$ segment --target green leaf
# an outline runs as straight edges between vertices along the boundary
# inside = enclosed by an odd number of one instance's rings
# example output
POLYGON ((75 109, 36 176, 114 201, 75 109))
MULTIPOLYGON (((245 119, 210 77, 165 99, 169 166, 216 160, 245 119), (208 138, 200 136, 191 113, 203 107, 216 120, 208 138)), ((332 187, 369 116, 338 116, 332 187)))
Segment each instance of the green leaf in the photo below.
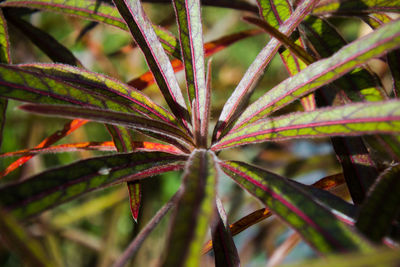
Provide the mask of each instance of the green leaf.
MULTIPOLYGON (((5 63, 10 63, 10 53, 8 36, 7 25, 5 18, 4 18, 2 10, 0 10, 0 62, 5 63)), ((3 130, 6 118, 6 113, 8 101, 9 100, 0 98, 0 148, 1 148, 3 137, 3 130)))
POLYGON ((262 16, 269 24, 277 29, 278 29, 280 25, 290 17, 292 13, 292 11, 290 3, 286 0, 272 0, 274 1, 266 0, 258 0, 258 5, 262 16))
POLYGON ((0 218, 1 216, 0 225, 0 242, 1 242, 12 251, 16 253, 23 262, 28 266, 36 266, 40 267, 44 266, 48 267, 55 266, 55 264, 46 254, 38 240, 30 236, 27 232, 17 221, 12 215, 7 213, 0 207, 0 218))
MULTIPOLYGON (((353 202, 359 205, 363 201, 368 189, 373 183, 378 176, 378 171, 364 142, 360 137, 348 137, 346 138, 336 137, 331 139, 337 157, 342 166, 343 171, 353 202)), ((331 85, 322 87, 316 94, 318 106, 342 105, 351 101, 380 101, 388 98, 385 92, 379 83, 377 78, 364 68, 355 68, 354 70, 333 82, 331 85)), ((320 57, 328 57, 347 44, 347 43, 337 30, 327 21, 310 15, 302 24, 301 26, 313 48, 320 57)))
POLYGON ((97 189, 128 181, 138 180, 164 172, 181 169, 183 166, 182 162, 187 157, 158 152, 142 152, 99 157, 85 160, 61 167, 49 170, 23 181, 0 188, 0 202, 6 210, 10 212, 19 219, 26 218, 37 214, 49 208, 71 200, 81 195, 97 189))
POLYGON ((356 67, 361 65, 371 58, 377 57, 395 48, 400 46, 400 20, 385 25, 373 32, 359 39, 344 47, 330 57, 316 62, 298 74, 285 80, 270 90, 247 108, 240 116, 237 120, 233 129, 236 129, 248 123, 258 120, 287 105, 297 99, 344 75, 356 67))
MULTIPOLYGON (((199 121, 199 123, 193 122, 195 134, 196 135, 200 136, 203 131, 199 129, 203 124, 200 122, 204 121, 207 108, 207 94, 205 78, 204 53, 203 44, 203 36, 201 16, 201 9, 200 0, 175 0, 173 2, 179 27, 181 48, 186 77, 186 84, 190 103, 195 103, 192 107, 192 112, 196 112, 195 116, 199 121)), ((199 137, 199 142, 206 137, 199 137)))
POLYGON ((209 151, 196 149, 192 153, 186 164, 183 179, 184 190, 177 204, 176 211, 173 218, 170 235, 168 241, 166 258, 162 266, 198 266, 202 247, 207 230, 214 210, 215 200, 215 187, 218 173, 214 153, 209 151))
MULTIPOLYGON (((278 50, 281 44, 277 39, 272 38, 268 44, 262 49, 244 75, 236 88, 225 104, 219 118, 213 134, 213 141, 219 139, 221 134, 226 132, 230 123, 241 113, 243 112, 243 108, 253 91, 255 85, 261 76, 266 67, 278 50)), ((300 24, 304 17, 310 12, 317 1, 315 0, 305 0, 298 6, 289 19, 285 21, 283 25, 278 29, 282 33, 288 35, 294 31, 296 27, 300 24)))
MULTIPOLYGON (((105 3, 104 1, 92 0, 79 1, 71 0, 40 0, 36 1, 18 0, 9 0, 1 2, 0 7, 21 7, 46 11, 56 12, 68 15, 76 16, 85 19, 87 19, 117 27, 123 30, 128 30, 127 26, 115 7, 105 3)), ((180 59, 180 50, 179 43, 175 37, 168 31, 158 26, 153 25, 154 29, 164 48, 167 52, 180 59)))
POLYGON ((400 12, 400 3, 395 0, 322 0, 316 7, 313 11, 314 14, 321 15, 327 15, 325 14, 334 15, 357 15, 378 12, 386 13, 387 12, 400 12))
POLYGON ((173 68, 158 39, 139 1, 115 0, 114 2, 128 26, 133 37, 145 56, 147 63, 154 76, 157 83, 168 105, 174 114, 184 122, 189 121, 189 116, 183 96, 174 73, 173 68))
POLYGON ((300 112, 274 118, 263 119, 228 134, 211 148, 215 151, 241 145, 270 141, 278 141, 297 138, 306 138, 336 136, 349 136, 379 133, 400 133, 400 101, 386 101, 384 102, 362 103, 356 103, 343 106, 328 108, 323 108, 308 112, 300 112))
POLYGON ((192 139, 183 132, 183 131, 176 127, 163 122, 133 115, 129 113, 116 112, 102 109, 88 108, 75 106, 53 105, 42 105, 26 104, 19 107, 23 110, 40 114, 47 116, 59 116, 69 118, 82 118, 118 126, 122 126, 145 131, 152 133, 152 136, 168 142, 171 138, 181 142, 186 146, 190 148, 193 144, 192 139))
POLYGON ((371 248, 359 237, 323 206, 318 203, 307 193, 290 182, 286 179, 270 172, 242 162, 225 161, 220 163, 222 170, 244 189, 254 196, 269 208, 277 215, 299 232, 308 243, 319 252, 324 253, 343 252, 357 250, 370 250, 371 248))
POLYGON ((9 37, 8 36, 7 23, 4 17, 3 12, 4 11, 0 10, 0 62, 3 63, 9 63, 11 62, 10 51, 9 37))
MULTIPOLYGON (((347 99, 343 99, 337 91, 340 89, 346 94, 347 98, 353 101, 381 101, 388 98, 386 92, 383 90, 376 77, 364 68, 355 68, 354 70, 335 81, 334 84, 338 89, 334 88, 321 89, 325 98, 340 98, 340 104, 345 103, 347 99)), ((304 31, 307 38, 316 52, 318 53, 319 57, 324 58, 329 57, 347 44, 347 43, 335 27, 325 20, 314 16, 309 16, 301 25, 301 27, 304 31)))
POLYGON ((356 226, 358 229, 374 242, 381 243, 384 237, 388 232, 392 223, 397 217, 400 210, 400 185, 400 165, 392 166, 380 176, 369 192, 366 199, 362 205, 357 219, 356 226))

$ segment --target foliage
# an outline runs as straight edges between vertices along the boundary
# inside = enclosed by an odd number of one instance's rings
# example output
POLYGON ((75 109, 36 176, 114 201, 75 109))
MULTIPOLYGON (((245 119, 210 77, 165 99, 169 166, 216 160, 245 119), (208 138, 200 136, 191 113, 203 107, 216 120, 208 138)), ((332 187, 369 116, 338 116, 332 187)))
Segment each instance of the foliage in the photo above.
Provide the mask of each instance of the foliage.
MULTIPOLYGON (((0 188, 0 227, 2 243, 31 266, 50 266, 63 265, 63 253, 56 241, 58 233, 69 229, 68 224, 113 206, 115 214, 121 214, 118 203, 125 198, 124 191, 107 191, 107 187, 123 183, 127 185, 132 216, 142 226, 143 220, 140 215, 148 193, 157 198, 157 193, 143 190, 147 178, 173 171, 181 173, 181 186, 133 238, 122 254, 115 256, 112 238, 117 216, 111 216, 105 235, 101 265, 124 266, 134 257, 145 240, 172 208, 172 213, 164 252, 149 264, 168 266, 195 266, 207 264, 206 255, 212 248, 216 266, 239 266, 243 255, 237 251, 233 236, 273 215, 294 231, 270 257, 270 266, 277 264, 303 239, 319 255, 350 252, 378 257, 378 246, 398 247, 400 194, 399 172, 400 150, 400 81, 399 76, 400 20, 394 19, 400 11, 400 1, 338 0, 257 0, 257 6, 244 1, 228 1, 172 0, 177 26, 177 34, 152 23, 148 16, 150 5, 142 6, 147 2, 158 2, 159 7, 169 7, 169 1, 114 0, 110 1, 6 0, 0 2, 0 144, 8 142, 2 135, 6 119, 13 111, 7 108, 8 103, 23 102, 18 109, 31 113, 69 119, 64 128, 49 136, 35 147, 1 154, 1 158, 19 156, 0 173, 5 178, 0 188), (130 81, 119 72, 103 70, 104 75, 85 66, 86 62, 43 29, 34 26, 29 19, 43 12, 57 13, 59 17, 70 15, 92 22, 82 29, 78 38, 93 48, 89 33, 101 23, 130 33, 135 42, 129 46, 140 49, 150 71, 130 81), (298 166, 305 168, 311 163, 294 162, 294 152, 271 158, 276 161, 283 159, 292 160, 280 169, 267 169, 271 162, 243 161, 247 152, 257 147, 260 153, 274 153, 274 146, 281 148, 294 146, 299 139, 309 139, 309 143, 324 144, 330 141, 341 168, 339 174, 322 176, 312 185, 292 179, 299 175, 298 166), (204 59, 243 39, 252 38, 264 31, 270 35, 269 41, 255 57, 234 89, 221 108, 216 104, 224 94, 216 96, 217 86, 213 85, 213 61, 204 59), (219 33, 222 37, 207 43, 203 41, 206 30, 204 15, 218 7, 235 10, 253 28, 232 33, 219 33), (88 157, 22 178, 13 172, 38 154, 75 151, 100 151, 100 156, 88 157), (231 213, 241 195, 233 196, 229 202, 220 188, 226 176, 262 204, 263 208, 251 213, 246 207, 243 216, 235 223, 223 207, 230 206, 231 213), (50 63, 23 62, 14 65, 10 52, 17 53, 19 48, 13 46, 14 29, 27 38, 54 62, 50 63), (85 125, 90 121, 103 124, 113 140, 63 143, 55 144, 85 125), (262 81, 266 69, 277 53, 290 76, 266 90, 262 81), (354 18, 345 27, 361 20, 372 28, 369 33, 348 43, 338 28, 343 17, 354 18), (387 83, 370 69, 372 58, 385 66, 392 83, 387 83), (73 204, 76 198, 101 188, 104 192, 82 204, 73 204), (162 94, 162 104, 158 95, 142 91, 154 83, 162 94), (182 90, 175 73, 183 69, 186 90, 182 90), (60 215, 43 212, 63 208, 66 215, 60 215)), ((330 166, 321 156, 317 156, 317 165, 330 166)), ((394 265, 400 261, 399 256, 389 253, 394 265)), ((98 56, 104 62, 104 53, 93 49, 98 56)), ((354 264, 364 259, 359 256, 354 258, 354 264)))

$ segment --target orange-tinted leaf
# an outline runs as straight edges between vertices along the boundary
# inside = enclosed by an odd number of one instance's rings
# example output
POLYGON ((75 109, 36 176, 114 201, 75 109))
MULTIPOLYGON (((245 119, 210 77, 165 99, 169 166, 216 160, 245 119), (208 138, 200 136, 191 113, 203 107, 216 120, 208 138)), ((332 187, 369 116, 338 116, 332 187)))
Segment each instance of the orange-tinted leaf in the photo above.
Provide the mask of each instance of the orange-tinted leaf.
MULTIPOLYGON (((50 136, 45 139, 39 144, 34 148, 36 149, 45 148, 55 143, 64 137, 68 135, 83 125, 88 122, 88 120, 76 119, 73 120, 65 124, 63 129, 59 131, 57 131, 50 136)), ((4 170, 0 172, 0 179, 25 163, 31 159, 34 155, 27 155, 18 159, 11 164, 4 170)))

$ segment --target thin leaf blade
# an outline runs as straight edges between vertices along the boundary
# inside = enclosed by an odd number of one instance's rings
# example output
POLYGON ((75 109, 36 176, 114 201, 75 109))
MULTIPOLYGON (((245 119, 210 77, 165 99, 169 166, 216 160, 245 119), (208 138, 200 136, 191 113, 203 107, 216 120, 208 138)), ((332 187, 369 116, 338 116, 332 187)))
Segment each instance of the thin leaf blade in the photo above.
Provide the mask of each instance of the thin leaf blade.
MULTIPOLYGON (((275 39, 271 39, 270 41, 257 56, 256 58, 246 72, 232 94, 229 98, 224 106, 219 118, 213 134, 213 141, 219 139, 221 135, 227 131, 227 127, 242 111, 244 105, 252 93, 255 85, 261 76, 263 71, 280 47, 279 41, 275 39)), ((300 23, 305 16, 310 12, 317 1, 311 0, 304 0, 297 8, 292 15, 279 29, 280 32, 289 35, 300 23)))
POLYGON ((304 191, 291 184, 284 178, 277 175, 247 164, 241 162, 225 161, 220 163, 222 170, 243 188, 258 199, 275 213, 299 232, 307 242, 311 244, 315 249, 322 253, 331 253, 336 251, 369 250, 369 246, 364 243, 361 238, 357 236, 346 226, 341 222, 335 218, 333 214, 316 202, 304 191))
POLYGON ((75 163, 58 168, 46 171, 27 180, 0 188, 0 202, 4 208, 19 219, 21 219, 33 216, 49 208, 71 200, 81 195, 100 188, 123 182, 141 179, 161 173, 174 170, 178 170, 183 167, 182 163, 186 158, 186 156, 180 156, 159 152, 144 152, 142 153, 133 153, 99 157, 80 161, 75 163))
POLYGON ((160 89, 163 94, 165 99, 173 113, 184 122, 189 120, 189 116, 184 99, 168 57, 165 53, 152 27, 150 22, 142 8, 140 1, 115 0, 114 2, 120 13, 126 22, 134 39, 141 49, 146 59, 147 63, 155 78, 160 89))
POLYGON ((366 199, 362 205, 357 219, 356 226, 363 233, 371 240, 377 243, 381 243, 385 235, 388 234, 388 230, 393 222, 397 218, 400 207, 400 198, 398 193, 400 189, 400 165, 396 165, 391 167, 382 174, 371 189, 366 199))
POLYGON ((169 238, 166 258, 163 263, 163 266, 198 266, 198 261, 201 254, 201 249, 211 216, 214 210, 215 200, 215 187, 217 176, 216 164, 213 153, 205 150, 194 150, 191 155, 185 167, 184 180, 183 184, 185 188, 177 204, 176 212, 172 223, 171 232, 169 238))
POLYGON ((308 112, 295 113, 285 116, 260 120, 236 131, 234 131, 227 135, 212 147, 213 151, 240 145, 270 141, 278 141, 296 138, 339 136, 350 136, 366 134, 383 133, 387 133, 398 134, 400 130, 400 101, 383 101, 385 102, 363 103, 357 103, 344 106, 320 109, 308 112))
POLYGON ((248 107, 237 120, 234 127, 235 130, 247 123, 253 122, 268 115, 292 102, 296 99, 314 91, 324 85, 342 76, 356 67, 361 65, 368 59, 379 56, 399 46, 400 42, 400 20, 383 26, 370 34, 363 37, 342 48, 334 55, 326 59, 320 60, 296 75, 284 81, 269 91, 248 107))

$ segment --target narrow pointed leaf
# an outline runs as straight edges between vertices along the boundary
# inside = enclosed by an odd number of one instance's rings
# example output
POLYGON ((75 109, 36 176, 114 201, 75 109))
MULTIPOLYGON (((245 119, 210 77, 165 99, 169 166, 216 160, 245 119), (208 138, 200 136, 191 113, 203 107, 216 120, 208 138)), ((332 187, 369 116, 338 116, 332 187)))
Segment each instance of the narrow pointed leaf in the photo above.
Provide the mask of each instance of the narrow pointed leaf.
POLYGON ((153 29, 149 20, 143 10, 140 1, 116 0, 114 2, 120 13, 126 22, 130 30, 132 35, 144 54, 148 65, 154 76, 161 91, 162 92, 167 103, 175 115, 184 121, 188 121, 189 116, 184 99, 168 57, 165 53, 153 29))
POLYGON ((240 162, 225 161, 220 163, 224 172, 232 178, 242 187, 258 199, 286 222, 299 232, 308 243, 318 251, 322 253, 340 252, 358 250, 371 250, 366 243, 325 208, 313 200, 313 198, 304 191, 289 182, 284 178, 277 175, 247 164, 240 162))
POLYGON ((171 209, 175 206, 180 197, 182 192, 182 188, 180 188, 171 198, 165 205, 160 208, 157 212, 140 232, 132 241, 124 251, 122 255, 111 267, 124 267, 131 257, 135 257, 136 253, 142 244, 149 235, 155 228, 161 220, 168 212, 171 209))
MULTIPOLYGON (((213 136, 213 140, 217 140, 223 132, 226 132, 227 126, 243 111, 243 107, 252 93, 257 82, 260 78, 264 70, 278 50, 281 44, 277 39, 272 38, 268 44, 262 49, 244 75, 232 94, 227 101, 219 117, 218 122, 214 130, 213 136)), ((306 15, 310 12, 317 1, 315 0, 305 0, 298 6, 289 19, 285 21, 283 25, 278 30, 284 34, 290 35, 300 23, 306 15)))
POLYGON ((81 107, 58 105, 42 105, 26 104, 19 107, 23 110, 40 114, 47 116, 57 116, 69 118, 78 118, 92 120, 103 123, 127 127, 152 132, 154 137, 158 137, 158 139, 168 141, 170 140, 163 137, 168 137, 183 142, 186 146, 191 147, 193 141, 183 131, 176 127, 163 122, 133 115, 129 113, 116 112, 99 109, 81 107))
POLYGON ((364 63, 369 59, 379 56, 395 48, 400 46, 400 20, 383 26, 377 30, 355 41, 341 49, 331 57, 318 61, 294 76, 289 78, 273 88, 248 107, 237 120, 234 128, 236 129, 249 122, 253 122, 268 115, 277 110, 287 105, 300 97, 312 92, 324 85, 338 78, 364 63))
MULTIPOLYGON (((230 229, 233 236, 238 234, 255 224, 270 217, 272 215, 271 211, 267 208, 263 208, 255 211, 243 217, 230 225, 230 229)), ((337 174, 339 175, 334 175, 323 178, 313 184, 312 183, 312 187, 304 185, 301 185, 303 187, 307 190, 311 190, 314 196, 316 192, 316 196, 319 200, 323 197, 325 201, 320 202, 330 205, 331 195, 327 198, 326 194, 321 195, 321 190, 312 190, 317 189, 329 190, 343 184, 345 182, 344 178, 342 174, 337 174)), ((212 249, 213 245, 211 239, 203 248, 203 254, 207 253, 212 249)), ((344 221, 349 224, 353 224, 353 218, 355 215, 355 209, 352 209, 351 213, 350 211, 351 216, 345 212, 343 213, 350 217, 351 221, 344 221)), ((299 183, 293 183, 296 185, 300 185, 299 183)), ((338 208, 335 204, 333 207, 338 208)), ((339 217, 339 219, 343 219, 343 217, 339 217)), ((344 207, 343 203, 340 204, 344 207)), ((288 180, 291 182, 293 180, 288 180)))
MULTIPOLYGON (((8 0, 1 3, 0 7, 20 7, 33 9, 37 9, 45 11, 50 11, 79 17, 83 19, 87 19, 106 24, 125 30, 129 29, 115 7, 108 4, 103 1, 93 0, 80 1, 70 0, 37 0, 33 1, 21 0, 8 0)), ((156 33, 166 51, 175 57, 180 58, 180 50, 179 43, 173 35, 164 29, 158 26, 153 26, 156 33)))
POLYGON ((198 266, 201 254, 201 250, 211 217, 214 210, 215 200, 215 188, 217 177, 217 169, 214 153, 204 150, 194 150, 191 155, 186 164, 183 180, 184 190, 177 204, 176 211, 172 223, 171 232, 168 241, 166 257, 162 266, 198 266))
POLYGON ((47 256, 43 248, 38 240, 29 235, 26 231, 17 221, 11 214, 9 214, 2 209, 0 209, 0 214, 1 218, 0 223, 0 242, 6 247, 18 255, 21 260, 28 266, 49 267, 54 266, 55 263, 51 261, 50 257, 47 256))
MULTIPOLYGON (((134 142, 132 138, 132 131, 128 128, 112 125, 106 125, 113 139, 116 148, 118 152, 126 152, 124 153, 131 152, 134 148, 134 142)), ((137 222, 141 200, 141 185, 140 181, 133 181, 131 182, 127 182, 127 186, 129 194, 131 213, 136 223, 137 222)))
POLYGON ((49 208, 71 200, 81 195, 94 190, 111 185, 128 181, 137 180, 165 172, 175 170, 182 168, 182 162, 187 157, 158 152, 143 152, 137 153, 121 154, 101 157, 84 160, 44 172, 21 182, 0 188, 0 203, 15 216, 20 219, 35 215, 49 208))
MULTIPOLYGON (((68 135, 88 122, 89 121, 85 120, 75 119, 65 124, 62 130, 57 131, 45 139, 37 145, 34 149, 43 149, 48 147, 55 143, 64 137, 68 135)), ((4 170, 0 172, 0 179, 25 163, 31 159, 34 155, 24 155, 23 156, 12 163, 4 170)), ((21 153, 25 154, 25 152, 21 153)))
MULTIPOLYGON (((11 152, 7 152, 0 154, 0 157, 7 157, 20 156, 26 154, 33 155, 37 154, 52 153, 70 152, 81 151, 93 150, 100 151, 117 151, 115 144, 111 141, 106 141, 104 142, 92 142, 72 143, 50 146, 45 146, 42 148, 37 148, 27 149, 11 152)), ((164 152, 174 154, 181 154, 183 152, 173 146, 158 143, 138 141, 133 141, 132 143, 134 151, 160 152, 164 152)))
MULTIPOLYGON (((8 36, 7 25, 6 21, 3 15, 3 13, 0 9, 0 62, 5 63, 10 63, 10 53, 8 36)), ((3 130, 6 118, 6 113, 8 101, 9 100, 0 98, 0 148, 1 148, 3 136, 3 130)))
POLYGON ((371 13, 378 12, 386 13, 387 12, 400 12, 400 4, 398 1, 388 0, 326 0, 322 0, 316 7, 313 11, 314 14, 323 15, 328 14, 333 15, 355 15, 371 13))
POLYGON ((356 225, 358 229, 374 242, 381 243, 383 238, 388 232, 392 223, 397 217, 400 210, 400 194, 398 193, 400 190, 400 165, 392 166, 380 176, 370 191, 365 201, 362 205, 357 220, 356 225))
MULTIPOLYGON (((286 0, 278 0, 274 1, 264 0, 258 0, 260 12, 265 21, 269 23, 273 27, 278 30, 280 25, 282 25, 284 21, 288 19, 292 13, 292 7, 290 3, 286 0)), ((295 55, 291 49, 285 49, 284 51, 280 52, 280 56, 290 76, 295 75, 303 69, 307 67, 303 60, 295 55)), ((305 111, 309 111, 314 110, 316 106, 314 94, 311 94, 300 99, 302 105, 305 111)), ((303 50, 304 46, 302 38, 292 38, 294 42, 293 43, 295 47, 298 46, 303 50)), ((312 62, 314 61, 311 56, 308 61, 312 62)))
MULTIPOLYGON (((200 121, 204 120, 204 116, 206 107, 205 103, 206 99, 205 70, 204 61, 203 38, 200 4, 200 0, 175 0, 173 2, 178 23, 179 26, 180 40, 182 52, 182 56, 185 68, 187 91, 188 89, 189 102, 192 103, 194 99, 196 104, 192 108, 194 113, 195 111, 200 121)), ((200 129, 195 129, 195 131, 200 131, 200 129)))
POLYGON ((349 136, 379 133, 387 133, 398 134, 400 131, 400 101, 386 101, 384 102, 362 103, 356 103, 338 107, 318 109, 314 111, 298 113, 293 113, 289 115, 273 118, 264 119, 233 132, 227 135, 212 147, 214 151, 230 147, 252 143, 256 143, 270 141, 278 141, 296 138, 304 138, 336 136, 349 136))
POLYGON ((6 19, 14 26, 49 57, 52 61, 76 66, 82 66, 81 62, 74 56, 72 52, 50 35, 22 19, 14 15, 6 14, 6 19))
POLYGON ((137 222, 139 214, 140 206, 141 206, 142 192, 141 185, 140 181, 135 181, 131 182, 127 182, 128 192, 129 192, 130 204, 131 213, 135 222, 137 222))
POLYGON ((233 239, 231 231, 229 225, 227 221, 226 215, 221 202, 217 198, 216 208, 214 213, 216 218, 214 218, 212 225, 212 247, 214 252, 215 262, 215 266, 225 266, 229 267, 240 266, 240 261, 238 253, 235 245, 233 239))
POLYGON ((282 33, 277 29, 276 29, 266 21, 253 17, 244 17, 244 20, 248 22, 258 26, 262 28, 272 36, 278 40, 295 54, 298 58, 302 59, 303 63, 309 64, 313 63, 315 60, 312 56, 307 53, 304 48, 297 44, 284 34, 282 33))
MULTIPOLYGON (((213 41, 204 44, 204 51, 206 58, 241 40, 261 33, 263 30, 255 29, 251 29, 228 35, 213 41)), ((154 83, 154 78, 150 70, 140 76, 128 82, 128 84, 134 87, 139 90, 142 90, 154 83)), ((184 65, 180 59, 175 59, 170 62, 175 72, 180 71, 184 69, 184 65)))
POLYGON ((166 110, 155 103, 148 97, 134 88, 130 87, 125 84, 107 76, 87 70, 66 65, 58 64, 27 64, 25 65, 19 65, 21 68, 36 72, 41 76, 50 78, 62 82, 66 82, 72 86, 76 86, 80 88, 84 88, 93 92, 93 91, 119 102, 130 106, 136 113, 155 119, 159 119, 166 122, 173 122, 177 124, 175 117, 166 110))

